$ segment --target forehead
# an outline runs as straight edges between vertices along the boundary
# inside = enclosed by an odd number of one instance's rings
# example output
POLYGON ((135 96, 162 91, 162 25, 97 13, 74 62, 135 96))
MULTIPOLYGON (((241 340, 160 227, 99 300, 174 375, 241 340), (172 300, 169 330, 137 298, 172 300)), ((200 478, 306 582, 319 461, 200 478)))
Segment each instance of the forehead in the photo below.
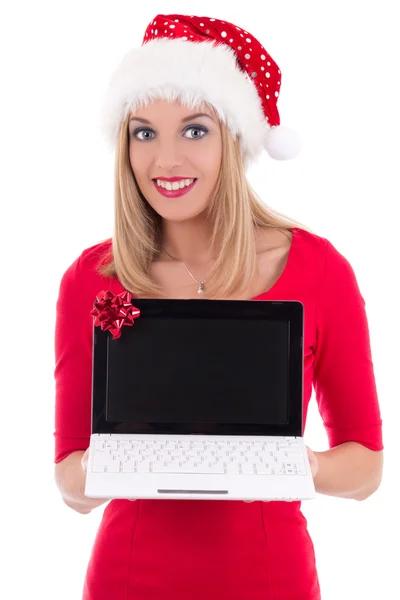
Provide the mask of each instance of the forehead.
POLYGON ((195 114, 197 115, 201 113, 207 115, 217 121, 215 111, 204 102, 193 107, 189 107, 183 104, 178 101, 170 102, 160 98, 159 100, 155 100, 145 106, 138 107, 134 110, 131 110, 128 116, 129 120, 139 117, 145 120, 154 121, 157 119, 164 118, 179 120, 184 120, 185 118, 195 114))

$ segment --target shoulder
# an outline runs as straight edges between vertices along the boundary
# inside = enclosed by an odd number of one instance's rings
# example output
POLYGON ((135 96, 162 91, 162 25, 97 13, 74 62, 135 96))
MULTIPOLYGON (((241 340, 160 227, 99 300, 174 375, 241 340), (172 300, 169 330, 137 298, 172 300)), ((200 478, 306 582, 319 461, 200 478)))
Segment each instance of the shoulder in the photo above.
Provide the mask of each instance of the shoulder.
MULTIPOLYGON (((296 229, 295 233, 300 241, 298 246, 303 250, 299 252, 304 257, 304 265, 312 265, 315 276, 315 280, 319 289, 318 296, 321 300, 325 297, 325 301, 330 303, 338 303, 340 297, 342 300, 342 304, 348 304, 350 297, 355 298, 357 303, 363 304, 364 300, 360 292, 357 276, 352 264, 347 256, 340 251, 336 245, 326 238, 302 229, 296 229)), ((338 310, 337 304, 335 304, 335 310, 338 310)))
POLYGON ((316 258, 324 257, 329 243, 328 239, 325 238, 309 230, 298 227, 291 228, 293 242, 307 254, 316 258))
POLYGON ((110 279, 102 276, 97 270, 112 251, 112 240, 108 239, 83 249, 82 251, 68 267, 62 276, 60 286, 60 292, 67 294, 81 297, 87 293, 92 297, 94 293, 100 291, 105 284, 109 285, 110 279))
POLYGON ((322 236, 302 228, 296 227, 292 229, 293 235, 293 246, 296 247, 298 255, 311 266, 312 265, 324 274, 328 271, 351 271, 352 268, 348 260, 330 240, 322 236))
POLYGON ((112 240, 113 239, 109 238, 96 244, 86 248, 82 251, 78 259, 79 263, 81 269, 87 271, 96 271, 98 267, 104 263, 110 256, 112 252, 112 240))

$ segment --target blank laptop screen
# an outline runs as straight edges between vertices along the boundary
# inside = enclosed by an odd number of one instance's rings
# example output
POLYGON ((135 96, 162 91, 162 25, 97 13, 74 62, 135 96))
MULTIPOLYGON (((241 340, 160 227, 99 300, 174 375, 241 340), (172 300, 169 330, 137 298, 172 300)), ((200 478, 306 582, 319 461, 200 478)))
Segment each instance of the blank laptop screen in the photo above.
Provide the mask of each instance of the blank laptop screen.
POLYGON ((132 327, 123 327, 121 338, 108 342, 108 356, 106 414, 107 421, 146 423, 179 423, 286 424, 288 419, 288 395, 289 323, 284 320, 241 318, 174 318, 164 316, 152 319, 138 318, 132 327))

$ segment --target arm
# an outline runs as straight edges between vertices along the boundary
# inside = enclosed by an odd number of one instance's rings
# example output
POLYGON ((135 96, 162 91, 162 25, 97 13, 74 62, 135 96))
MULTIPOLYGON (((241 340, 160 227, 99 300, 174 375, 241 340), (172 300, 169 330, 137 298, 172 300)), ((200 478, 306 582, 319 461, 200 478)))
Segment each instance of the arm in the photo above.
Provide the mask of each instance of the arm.
POLYGON ((71 453, 64 459, 55 465, 55 478, 56 484, 61 494, 63 500, 66 505, 81 514, 88 514, 95 508, 109 501, 109 499, 95 498, 89 498, 84 495, 84 491, 86 478, 86 473, 82 466, 81 461, 85 451, 77 451, 71 453))
POLYGON ((345 442, 324 452, 314 452, 318 462, 318 471, 314 479, 315 490, 322 494, 361 501, 366 499, 377 490, 382 480, 383 462, 383 451, 374 451, 355 442, 345 442))
POLYGON ((326 241, 324 262, 319 285, 316 309, 316 334, 314 372, 314 385, 317 403, 327 433, 330 450, 315 453, 320 467, 314 479, 317 492, 328 495, 359 500, 364 500, 377 490, 382 479, 383 461, 382 424, 372 361, 369 331, 364 300, 360 292, 354 272, 350 264, 335 248, 330 242, 326 241))
POLYGON ((56 309, 55 348, 55 369, 54 373, 56 393, 55 412, 55 465, 54 474, 56 484, 66 505, 80 513, 84 514, 107 501, 106 499, 92 499, 84 496, 86 474, 80 461, 90 443, 91 425, 92 362, 93 318, 90 314, 92 306, 92 290, 93 286, 90 282, 92 274, 88 267, 83 273, 80 257, 66 271, 61 280, 56 309))

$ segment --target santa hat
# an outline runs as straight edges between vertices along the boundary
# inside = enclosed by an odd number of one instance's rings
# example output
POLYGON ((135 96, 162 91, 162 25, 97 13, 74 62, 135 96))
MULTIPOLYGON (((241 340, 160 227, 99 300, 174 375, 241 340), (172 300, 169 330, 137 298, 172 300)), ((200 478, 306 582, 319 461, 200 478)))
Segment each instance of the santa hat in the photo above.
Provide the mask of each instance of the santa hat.
POLYGON ((285 160, 295 157, 301 149, 301 139, 294 129, 281 127, 277 104, 281 86, 281 72, 276 63, 257 39, 246 31, 230 23, 213 18, 172 14, 156 16, 147 27, 141 47, 130 50, 124 57, 111 79, 102 110, 102 129, 109 143, 114 147, 121 121, 139 106, 145 106, 153 100, 162 99, 170 101, 179 100, 190 109, 204 101, 212 105, 233 136, 239 137, 243 161, 246 167, 256 160, 265 148, 272 159, 285 160))

